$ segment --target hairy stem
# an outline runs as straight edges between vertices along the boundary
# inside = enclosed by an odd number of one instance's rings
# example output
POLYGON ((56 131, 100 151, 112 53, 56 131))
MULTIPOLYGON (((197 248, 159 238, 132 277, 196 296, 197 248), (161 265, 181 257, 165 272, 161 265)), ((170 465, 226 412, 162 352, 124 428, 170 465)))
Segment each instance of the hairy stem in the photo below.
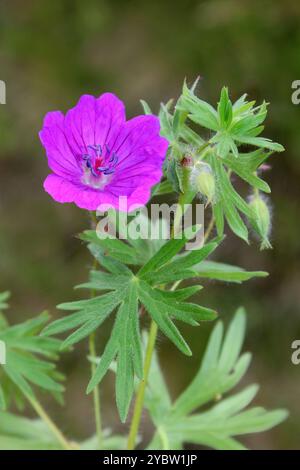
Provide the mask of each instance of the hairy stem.
POLYGON ((151 323, 146 351, 144 366, 144 375, 142 380, 139 385, 136 398, 133 415, 128 440, 127 449, 132 450, 135 448, 136 440, 139 428, 144 401, 145 392, 150 369, 152 357, 154 349, 158 329, 156 324, 153 320, 151 323))
POLYGON ((53 434, 57 439, 65 450, 74 450, 75 446, 72 446, 70 442, 67 440, 63 434, 49 416, 44 409, 40 403, 34 398, 26 394, 26 397, 35 411, 46 424, 53 434))
POLYGON ((172 230, 171 235, 172 238, 180 231, 181 227, 181 220, 184 214, 186 209, 185 205, 190 204, 193 200, 196 194, 196 191, 189 188, 189 182, 190 168, 183 168, 183 179, 182 183, 185 189, 183 193, 180 193, 176 210, 174 217, 174 221, 172 230))
POLYGON ((204 243, 206 242, 210 235, 214 227, 215 220, 213 214, 212 216, 206 231, 205 230, 204 239, 204 243))

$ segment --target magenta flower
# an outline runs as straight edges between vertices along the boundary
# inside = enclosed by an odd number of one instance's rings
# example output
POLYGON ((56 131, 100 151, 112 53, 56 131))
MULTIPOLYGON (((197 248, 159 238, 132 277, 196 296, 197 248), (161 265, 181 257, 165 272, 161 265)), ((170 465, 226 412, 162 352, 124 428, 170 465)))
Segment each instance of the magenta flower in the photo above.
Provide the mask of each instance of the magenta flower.
POLYGON ((45 117, 42 129, 39 134, 42 143, 46 150, 49 166, 52 172, 44 182, 44 189, 59 203, 75 203, 78 207, 90 210, 95 210, 103 203, 119 209, 120 196, 127 197, 128 210, 131 205, 143 206, 150 198, 151 187, 161 180, 163 161, 165 157, 168 145, 167 140, 159 135, 160 127, 158 118, 152 115, 142 115, 126 121, 124 104, 114 95, 110 93, 104 93, 98 98, 88 95, 83 95, 76 106, 67 112, 65 116, 59 111, 49 112, 45 117))

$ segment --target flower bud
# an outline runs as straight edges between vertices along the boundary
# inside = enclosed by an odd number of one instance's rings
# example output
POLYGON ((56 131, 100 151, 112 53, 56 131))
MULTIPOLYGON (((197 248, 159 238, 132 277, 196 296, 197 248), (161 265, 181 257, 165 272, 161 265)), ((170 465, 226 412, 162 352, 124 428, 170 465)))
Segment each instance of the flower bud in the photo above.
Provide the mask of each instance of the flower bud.
POLYGON ((212 171, 210 166, 207 164, 202 162, 198 162, 194 167, 191 174, 191 181, 194 188, 204 196, 207 198, 207 204, 211 202, 214 198, 215 194, 215 178, 212 171))
POLYGON ((184 167, 192 167, 193 165, 193 157, 189 155, 185 155, 181 161, 181 165, 184 167))
POLYGON ((271 218, 270 211, 265 199, 258 194, 252 197, 250 201, 249 205, 253 211, 253 215, 254 219, 253 221, 253 225, 255 229, 262 239, 261 244, 261 249, 272 248, 272 247, 268 239, 271 229, 271 218))

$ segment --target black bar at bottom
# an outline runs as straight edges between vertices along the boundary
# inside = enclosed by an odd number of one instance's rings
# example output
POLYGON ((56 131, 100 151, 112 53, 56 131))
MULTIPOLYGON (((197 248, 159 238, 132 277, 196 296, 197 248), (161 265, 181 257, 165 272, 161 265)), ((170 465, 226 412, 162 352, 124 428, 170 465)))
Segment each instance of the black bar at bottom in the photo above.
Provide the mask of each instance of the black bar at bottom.
POLYGON ((232 466, 249 465, 258 463, 263 464, 263 463, 281 466, 287 464, 287 458, 297 458, 297 450, 280 451, 213 451, 209 450, 177 451, 75 451, 1 451, 0 456, 1 468, 5 469, 4 464, 18 463, 19 464, 29 464, 31 468, 38 468, 45 463, 48 465, 59 463, 65 461, 69 464, 81 465, 88 465, 90 470, 97 467, 114 466, 120 465, 126 468, 138 468, 142 465, 156 466, 159 465, 178 465, 188 468, 194 468, 208 464, 215 463, 227 463, 232 466))

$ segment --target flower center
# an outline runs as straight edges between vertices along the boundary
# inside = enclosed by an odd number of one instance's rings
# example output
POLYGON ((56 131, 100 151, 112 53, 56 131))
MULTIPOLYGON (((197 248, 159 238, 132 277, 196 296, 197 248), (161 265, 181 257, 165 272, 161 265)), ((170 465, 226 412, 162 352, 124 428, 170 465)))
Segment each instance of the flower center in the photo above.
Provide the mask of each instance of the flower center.
POLYGON ((118 157, 115 152, 111 152, 111 151, 107 145, 105 145, 105 150, 99 143, 94 145, 87 145, 88 153, 83 154, 82 157, 84 168, 83 182, 88 185, 97 188, 103 188, 111 178, 110 175, 112 175, 118 162, 118 157))

